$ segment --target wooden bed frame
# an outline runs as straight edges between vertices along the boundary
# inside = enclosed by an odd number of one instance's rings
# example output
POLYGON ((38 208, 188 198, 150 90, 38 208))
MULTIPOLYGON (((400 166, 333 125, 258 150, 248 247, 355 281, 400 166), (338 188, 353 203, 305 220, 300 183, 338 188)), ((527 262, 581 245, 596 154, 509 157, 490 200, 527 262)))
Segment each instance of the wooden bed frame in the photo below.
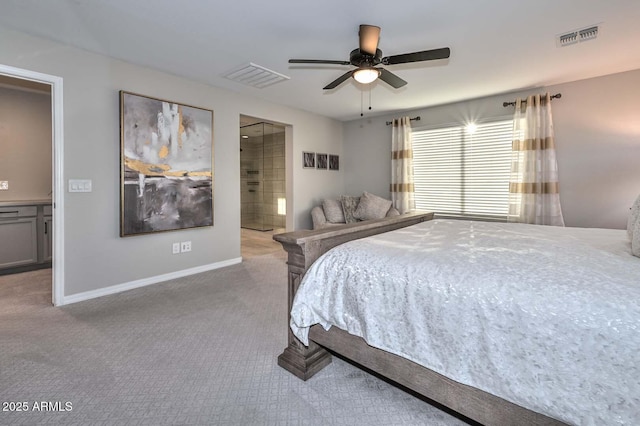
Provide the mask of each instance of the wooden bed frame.
MULTIPOLYGON (((310 329, 308 348, 293 335, 288 323, 288 345, 278 359, 278 365, 305 381, 331 362, 330 350, 395 382, 484 425, 565 425, 559 421, 519 406, 489 393, 454 381, 442 375, 401 357, 370 346, 361 338, 334 327, 327 331, 317 324, 310 329)), ((288 311, 290 313, 294 296, 305 273, 315 260, 328 250, 345 242, 409 226, 432 219, 434 213, 411 213, 405 215, 310 231, 299 231, 273 235, 274 239, 282 244, 288 255, 288 311)))

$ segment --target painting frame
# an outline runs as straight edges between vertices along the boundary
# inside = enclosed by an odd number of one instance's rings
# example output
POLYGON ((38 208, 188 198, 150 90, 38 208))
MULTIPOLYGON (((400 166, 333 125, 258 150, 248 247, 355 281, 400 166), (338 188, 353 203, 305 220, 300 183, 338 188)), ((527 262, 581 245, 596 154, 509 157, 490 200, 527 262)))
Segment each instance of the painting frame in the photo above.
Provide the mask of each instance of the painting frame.
POLYGON ((214 142, 213 138, 214 124, 213 110, 121 90, 119 94, 120 116, 120 236, 125 237, 213 226, 214 202, 214 142))
POLYGON ((303 168, 308 169, 315 169, 316 165, 316 153, 314 152, 303 151, 302 156, 303 168))
POLYGON ((339 155, 329 154, 328 163, 328 169, 334 171, 339 171, 339 155))
POLYGON ((327 170, 328 166, 328 154, 324 153, 317 153, 316 156, 316 163, 317 169, 323 170, 327 170))

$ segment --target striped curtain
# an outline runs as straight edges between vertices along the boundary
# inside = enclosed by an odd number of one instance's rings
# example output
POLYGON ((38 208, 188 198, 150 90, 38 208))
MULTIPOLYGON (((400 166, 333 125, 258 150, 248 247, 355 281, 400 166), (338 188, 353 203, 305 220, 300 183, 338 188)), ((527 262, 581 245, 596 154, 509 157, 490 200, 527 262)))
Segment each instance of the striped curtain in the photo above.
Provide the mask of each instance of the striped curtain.
POLYGON ((413 158, 410 121, 409 117, 398 118, 392 121, 392 136, 391 185, 390 190, 394 207, 402 214, 403 214, 415 209, 413 158))
POLYGON ((510 198, 509 203, 509 221, 533 224, 564 226, 564 222, 560 203, 558 173, 551 107, 551 101, 549 93, 542 97, 539 95, 527 97, 526 103, 519 97, 516 101, 514 120, 514 131, 512 147, 512 156, 511 175, 509 187, 510 198))

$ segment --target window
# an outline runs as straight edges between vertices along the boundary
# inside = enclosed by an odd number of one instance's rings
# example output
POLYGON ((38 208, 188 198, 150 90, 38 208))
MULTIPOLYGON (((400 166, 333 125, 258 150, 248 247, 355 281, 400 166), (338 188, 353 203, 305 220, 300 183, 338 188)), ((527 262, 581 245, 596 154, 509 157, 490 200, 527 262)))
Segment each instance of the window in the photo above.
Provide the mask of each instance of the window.
POLYGON ((513 123, 512 118, 477 124, 472 127, 461 125, 429 129, 415 129, 412 133, 414 160, 414 169, 416 209, 432 211, 442 217, 459 217, 506 220, 509 208, 509 188, 513 123))

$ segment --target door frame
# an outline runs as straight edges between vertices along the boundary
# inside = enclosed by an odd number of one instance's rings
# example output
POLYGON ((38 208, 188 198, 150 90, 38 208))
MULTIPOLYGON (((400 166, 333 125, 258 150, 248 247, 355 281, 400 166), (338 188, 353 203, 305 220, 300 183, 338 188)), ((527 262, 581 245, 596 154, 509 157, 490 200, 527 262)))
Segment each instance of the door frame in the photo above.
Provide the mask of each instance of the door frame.
POLYGON ((65 280, 64 257, 64 184, 63 176, 64 164, 63 101, 63 81, 61 77, 9 66, 0 64, 0 74, 19 79, 28 80, 51 85, 52 137, 52 200, 53 239, 52 280, 52 305, 57 306, 64 304, 64 284, 65 280))

